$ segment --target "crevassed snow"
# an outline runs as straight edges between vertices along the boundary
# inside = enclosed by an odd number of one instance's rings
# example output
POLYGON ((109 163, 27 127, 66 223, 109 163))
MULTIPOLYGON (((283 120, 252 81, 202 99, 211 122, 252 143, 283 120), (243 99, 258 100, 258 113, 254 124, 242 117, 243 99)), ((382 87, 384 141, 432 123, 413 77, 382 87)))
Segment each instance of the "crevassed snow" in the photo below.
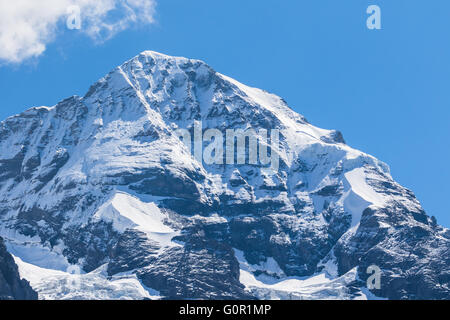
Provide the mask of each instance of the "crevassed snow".
POLYGON ((7 248, 10 253, 15 256, 20 256, 24 260, 31 264, 44 268, 48 268, 61 271, 66 270, 70 265, 65 257, 61 254, 56 253, 48 248, 41 245, 35 244, 19 244, 15 243, 7 242, 7 248))
POLYGON ((317 300, 324 299, 328 300, 337 299, 374 299, 374 296, 366 294, 367 292, 360 291, 358 295, 352 296, 348 290, 347 285, 357 279, 357 268, 352 269, 343 276, 332 279, 325 272, 309 277, 284 277, 279 279, 265 275, 261 275, 255 276, 253 272, 258 270, 261 271, 278 271, 278 264, 274 261, 263 268, 249 264, 241 251, 234 249, 237 260, 238 259, 240 267, 240 282, 245 286, 246 290, 250 292, 260 299, 265 299, 276 300, 280 299, 284 300, 288 299, 297 300, 317 300))
POLYGON ((121 300, 160 299, 159 291, 147 288, 138 280, 135 274, 129 273, 115 275, 109 278, 106 271, 106 264, 89 273, 85 274, 74 274, 57 270, 43 268, 24 262, 19 257, 14 257, 15 261, 18 266, 21 278, 28 280, 33 289, 38 292, 39 299, 44 300, 74 300, 78 299, 85 300, 121 300))
POLYGON ((20 257, 23 261, 44 268, 48 268, 65 271, 70 265, 65 257, 61 253, 64 247, 60 244, 51 249, 41 244, 40 238, 36 236, 34 237, 29 237, 19 233, 16 230, 3 227, 0 227, 0 236, 4 238, 7 249, 12 255, 20 257))

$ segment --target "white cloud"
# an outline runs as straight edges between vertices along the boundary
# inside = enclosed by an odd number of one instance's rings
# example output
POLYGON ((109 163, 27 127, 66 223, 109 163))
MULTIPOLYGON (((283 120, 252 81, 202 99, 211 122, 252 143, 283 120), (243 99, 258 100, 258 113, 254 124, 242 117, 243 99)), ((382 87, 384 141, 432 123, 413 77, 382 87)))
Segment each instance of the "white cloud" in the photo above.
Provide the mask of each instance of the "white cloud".
POLYGON ((69 17, 68 10, 71 6, 79 6, 81 14, 81 28, 79 32, 83 32, 96 41, 103 41, 109 39, 117 33, 135 24, 149 24, 154 22, 155 0, 0 0, 0 61, 14 63, 19 63, 27 59, 41 55, 46 49, 46 45, 55 39, 56 35, 66 27, 66 21, 69 17))

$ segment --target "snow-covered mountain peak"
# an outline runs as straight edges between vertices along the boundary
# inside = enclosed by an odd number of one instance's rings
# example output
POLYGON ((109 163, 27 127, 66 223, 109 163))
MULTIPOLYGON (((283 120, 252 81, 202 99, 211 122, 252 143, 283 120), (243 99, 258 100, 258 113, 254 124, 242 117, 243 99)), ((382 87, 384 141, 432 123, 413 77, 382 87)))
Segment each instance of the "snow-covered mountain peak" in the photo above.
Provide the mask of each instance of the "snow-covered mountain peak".
MULTIPOLYGON (((418 296, 431 289, 434 296, 448 296, 448 287, 435 289, 435 281, 445 276, 449 265, 436 257, 448 253, 450 235, 425 214, 414 194, 394 181, 386 164, 347 145, 338 131, 317 128, 287 106, 286 102, 274 94, 247 86, 215 71, 202 61, 168 56, 150 51, 145 51, 115 69, 94 84, 83 97, 72 96, 53 107, 35 107, 0 123, 0 233, 10 250, 28 270, 43 268, 77 265, 87 272, 103 270, 85 278, 105 284, 104 269, 109 275, 134 274, 133 287, 137 280, 167 297, 200 298, 299 297, 306 291, 310 297, 332 292, 350 298, 363 295, 368 266, 375 263, 384 271, 386 286, 374 294, 393 298, 418 296), (250 147, 245 150, 245 161, 221 162, 209 162, 203 157, 212 140, 196 143, 195 131, 203 138, 209 128, 220 134, 235 130, 254 130, 247 140, 254 138, 280 159, 276 170, 261 161, 250 163, 250 147), (423 278, 421 291, 413 292, 409 289, 412 280, 411 267, 423 278), (178 134, 180 129, 194 137, 192 148, 178 134), (304 280, 308 275, 320 280, 320 289, 304 280), (280 132, 278 136, 263 139, 263 130, 280 132), (433 276, 422 266, 434 263, 433 276), (292 289, 292 284, 308 284, 308 288, 292 289), (421 259, 412 261, 414 255, 421 259)), ((49 291, 51 276, 40 279, 33 278, 32 284, 49 291)), ((53 296, 59 293, 45 291, 44 295, 53 296)), ((66 275, 58 273, 58 282, 66 275)))

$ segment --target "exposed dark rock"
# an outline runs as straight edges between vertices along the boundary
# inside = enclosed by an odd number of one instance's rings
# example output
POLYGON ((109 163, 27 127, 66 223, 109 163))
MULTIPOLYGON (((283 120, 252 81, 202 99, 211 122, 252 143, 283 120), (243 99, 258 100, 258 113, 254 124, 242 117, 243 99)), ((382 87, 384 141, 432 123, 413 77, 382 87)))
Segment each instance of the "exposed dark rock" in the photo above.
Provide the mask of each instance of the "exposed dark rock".
MULTIPOLYGON (((20 235, 16 240, 18 245, 26 243, 22 236, 35 237, 40 244, 63 256, 72 264, 79 264, 87 273, 108 263, 108 276, 133 271, 147 287, 157 290, 167 299, 231 299, 272 298, 269 293, 249 293, 239 281, 240 267, 233 249, 237 249, 252 266, 261 266, 270 261, 279 272, 274 277, 309 276, 322 271, 330 271, 335 281, 358 270, 358 279, 345 284, 346 299, 355 297, 365 285, 367 266, 375 264, 383 270, 381 290, 372 290, 378 296, 393 299, 450 299, 450 231, 439 226, 436 219, 428 217, 413 192, 393 181, 386 165, 372 157, 347 147, 340 131, 314 130, 302 116, 290 110, 283 100, 255 89, 248 89, 220 75, 201 61, 169 57, 153 53, 143 53, 99 80, 84 97, 71 97, 51 108, 34 108, 0 123, 0 216, 1 232, 20 235), (193 136, 194 121, 202 121, 203 129, 234 130, 280 129, 280 166, 276 173, 263 164, 207 165, 186 154, 186 146, 176 137, 175 129, 185 127, 193 136), (147 231, 139 225, 162 217, 162 222, 174 230, 167 234, 147 231), (127 193, 124 203, 111 204, 116 193, 127 193), (364 191, 364 181, 371 190, 368 197, 364 191)), ((0 294, 7 298, 34 298, 25 282, 19 280, 10 258, 0 246, 0 294)), ((253 272, 254 276, 270 274, 261 268, 253 272)), ((337 292, 324 288, 323 295, 337 292)), ((291 298, 285 291, 280 297, 291 298)))
POLYGON ((148 239, 144 233, 133 230, 126 230, 119 238, 111 253, 111 259, 108 265, 108 273, 111 275, 118 273, 136 269, 144 267, 150 264, 154 261, 154 256, 161 247, 157 243, 148 239))
POLYGON ((239 281, 239 265, 230 246, 222 242, 206 238, 203 230, 201 228, 192 230, 185 237, 180 237, 179 241, 186 241, 183 246, 172 248, 159 257, 149 266, 138 270, 138 276, 146 286, 156 289, 167 299, 254 299, 251 295, 245 292, 243 286, 239 281))
POLYGON ((0 238, 0 300, 36 300, 38 297, 37 293, 31 288, 28 281, 21 279, 18 270, 18 268, 13 258, 7 251, 2 238, 0 238))

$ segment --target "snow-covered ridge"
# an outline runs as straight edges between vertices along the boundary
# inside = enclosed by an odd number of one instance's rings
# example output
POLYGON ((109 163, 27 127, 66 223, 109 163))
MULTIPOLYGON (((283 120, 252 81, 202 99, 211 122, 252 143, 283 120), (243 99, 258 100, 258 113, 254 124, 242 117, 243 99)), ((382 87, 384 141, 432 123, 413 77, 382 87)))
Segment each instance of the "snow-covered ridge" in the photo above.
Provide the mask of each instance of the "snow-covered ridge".
MULTIPOLYGON (((411 277, 404 266, 415 265, 425 279, 433 279, 446 272, 446 263, 436 259, 448 246, 448 230, 439 227, 426 215, 412 192, 393 181, 387 165, 371 156, 347 146, 339 132, 317 128, 287 106, 283 99, 262 90, 249 87, 215 71, 204 62, 146 51, 126 62, 95 83, 84 97, 71 97, 52 107, 33 108, 0 122, 0 233, 22 268, 40 268, 44 276, 32 281, 45 298, 81 297, 73 292, 54 292, 49 289, 53 280, 57 282, 67 278, 67 268, 77 266, 84 270, 88 288, 105 288, 104 282, 109 277, 126 275, 133 292, 124 290, 125 297, 148 297, 136 281, 168 298, 214 298, 280 297, 311 298, 332 292, 339 298, 372 297, 364 288, 365 266, 378 262, 386 275, 386 284, 403 278, 405 289, 411 277), (179 128, 193 130, 200 121, 205 129, 276 129, 280 131, 279 170, 274 172, 260 165, 209 165, 195 158, 175 133, 179 128), (422 265, 433 261, 435 275, 424 274, 422 265), (278 284, 262 281, 261 274, 277 277, 278 284), (351 294, 350 286, 358 286, 360 295, 351 294), (415 255, 422 257, 412 264, 408 259, 415 255), (284 290, 291 286, 298 286, 298 290, 284 290)), ((389 291, 389 285, 375 295, 392 298, 415 295, 406 289, 398 293, 389 291)), ((445 286, 433 295, 446 295, 445 286)), ((421 281, 428 289, 433 284, 421 281)))

